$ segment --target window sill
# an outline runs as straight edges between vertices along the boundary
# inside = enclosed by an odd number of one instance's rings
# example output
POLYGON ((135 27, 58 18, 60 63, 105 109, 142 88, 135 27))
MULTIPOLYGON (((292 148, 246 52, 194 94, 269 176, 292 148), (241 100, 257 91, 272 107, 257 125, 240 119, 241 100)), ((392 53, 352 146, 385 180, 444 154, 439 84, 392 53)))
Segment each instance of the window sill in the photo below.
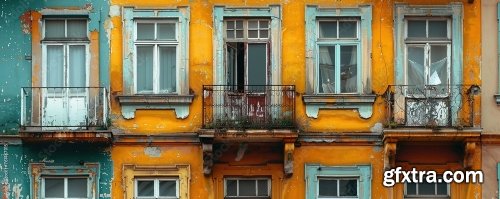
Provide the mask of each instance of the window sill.
POLYGON ((171 95, 159 94, 155 95, 151 94, 152 95, 125 95, 117 96, 119 102, 122 108, 122 116, 126 119, 131 119, 135 117, 135 112, 137 109, 158 110, 172 109, 175 110, 176 117, 182 119, 186 118, 189 114, 189 107, 193 100, 194 95, 171 95))
POLYGON ((314 118, 318 118, 319 109, 357 109, 361 118, 367 119, 372 116, 373 103, 374 103, 377 95, 369 94, 315 94, 313 95, 304 95, 303 100, 306 105, 306 113, 308 117, 314 118))

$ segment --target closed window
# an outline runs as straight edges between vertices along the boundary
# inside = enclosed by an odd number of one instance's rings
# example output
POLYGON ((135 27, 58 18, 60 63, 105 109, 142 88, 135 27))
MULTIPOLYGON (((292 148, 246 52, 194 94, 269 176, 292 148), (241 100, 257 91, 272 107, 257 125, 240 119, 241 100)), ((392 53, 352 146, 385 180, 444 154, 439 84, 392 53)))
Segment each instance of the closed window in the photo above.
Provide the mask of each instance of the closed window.
POLYGON ((151 179, 142 179, 140 178, 135 180, 135 199, 174 199, 179 198, 179 192, 178 179, 161 178, 151 179))
POLYGON ((88 177, 64 177, 56 176, 52 177, 48 176, 43 178, 42 189, 43 190, 42 194, 42 198, 51 199, 49 198, 66 199, 72 199, 89 198, 88 177))
POLYGON ((405 198, 450 198, 449 190, 449 186, 450 185, 443 182, 441 183, 409 183, 405 184, 405 198))
POLYGON ((317 18, 318 36, 316 43, 317 47, 318 80, 316 91, 319 93, 359 93, 358 86, 360 79, 359 69, 360 54, 359 19, 355 18, 317 18))
POLYGON ((260 199, 271 198, 271 186, 270 179, 262 178, 226 178, 225 181, 225 198, 245 198, 260 199))
POLYGON ((179 43, 177 39, 177 24, 175 21, 163 20, 154 21, 140 20, 136 20, 136 30, 135 49, 136 53, 135 62, 135 85, 136 93, 158 94, 161 93, 178 93, 177 74, 177 65, 178 55, 177 51, 179 43))
POLYGON ((358 198, 358 178, 340 178, 322 177, 318 177, 318 192, 317 198, 358 198))

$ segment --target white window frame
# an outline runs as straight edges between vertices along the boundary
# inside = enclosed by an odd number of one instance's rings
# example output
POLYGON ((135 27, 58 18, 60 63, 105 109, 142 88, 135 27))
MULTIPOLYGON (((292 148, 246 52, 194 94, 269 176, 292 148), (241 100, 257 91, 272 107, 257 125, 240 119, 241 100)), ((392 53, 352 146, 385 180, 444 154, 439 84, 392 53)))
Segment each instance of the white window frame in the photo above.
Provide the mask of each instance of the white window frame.
MULTIPOLYGON (((448 60, 446 68, 448 77, 447 82, 441 84, 448 87, 451 83, 451 79, 452 75, 451 68, 453 59, 452 58, 452 32, 453 30, 451 26, 452 22, 449 17, 405 17, 404 20, 404 63, 403 62, 404 70, 404 81, 407 86, 409 82, 408 69, 409 71, 408 60, 408 48, 411 46, 424 46, 424 85, 429 85, 430 71, 429 72, 431 62, 430 57, 431 55, 430 46, 433 45, 447 46, 447 56, 448 60), (429 29, 428 21, 442 21, 446 19, 447 27, 447 38, 442 38, 432 39, 428 39, 429 29), (426 38, 419 38, 409 39, 408 34, 408 21, 426 21, 426 38)), ((441 97, 445 97, 449 94, 440 94, 441 97)), ((450 92, 450 88, 448 88, 448 93, 450 92)))
POLYGON ((420 195, 418 194, 419 190, 418 188, 419 184, 420 183, 416 183, 416 190, 417 194, 415 195, 407 195, 407 183, 405 183, 404 186, 404 198, 438 198, 447 199, 451 198, 450 189, 450 184, 446 184, 447 186, 447 195, 437 195, 437 184, 439 183, 433 183, 435 187, 435 195, 420 195))
POLYGON ((344 198, 359 199, 360 197, 360 183, 359 176, 330 176, 320 175, 322 176, 317 176, 316 190, 317 196, 316 194, 316 198, 321 199, 346 199, 344 198), (330 180, 337 180, 337 194, 338 196, 340 189, 340 183, 338 183, 339 180, 356 180, 357 182, 357 196, 355 197, 348 196, 344 197, 340 196, 336 197, 320 197, 319 193, 319 181, 323 179, 330 180))
POLYGON ((65 33, 65 37, 63 38, 57 38, 58 40, 61 39, 68 38, 67 35, 67 30, 68 20, 84 20, 87 22, 86 31, 85 29, 86 34, 86 38, 78 38, 76 39, 84 40, 88 40, 89 36, 88 26, 89 20, 88 18, 80 17, 74 17, 76 18, 71 17, 67 18, 61 17, 57 17, 55 18, 49 18, 43 19, 43 25, 42 34, 42 38, 46 39, 45 35, 46 31, 46 27, 45 22, 48 21, 57 21, 64 20, 65 24, 65 28, 64 29, 65 33))
POLYGON ((137 199, 178 199, 179 197, 179 179, 177 178, 136 178, 134 181, 134 198, 137 199), (176 183, 176 195, 175 197, 159 196, 159 182, 162 181, 175 181, 176 183), (152 197, 142 197, 138 196, 138 181, 154 181, 154 196, 152 197))
POLYGON ((134 85, 133 92, 136 94, 176 94, 180 93, 180 85, 179 80, 180 74, 179 68, 180 64, 179 39, 179 24, 177 20, 171 19, 157 19, 153 20, 149 19, 134 19, 134 47, 133 68, 134 72, 133 73, 134 77, 133 84, 134 85), (160 90, 160 68, 159 64, 160 60, 159 51, 160 47, 176 47, 176 86, 175 84, 176 92, 164 92, 160 90), (153 91, 151 92, 145 91, 139 92, 137 89, 137 85, 138 81, 137 76, 138 71, 137 60, 137 46, 153 46, 153 91), (175 39, 163 40, 157 39, 157 30, 158 24, 175 24, 175 39), (138 40, 137 25, 140 23, 154 24, 154 40, 138 40))
POLYGON ((89 197, 92 198, 90 193, 89 184, 89 176, 43 176, 42 179, 42 199, 88 199, 89 197), (69 198, 68 195, 68 179, 70 179, 71 178, 86 178, 87 180, 87 197, 85 198, 69 198), (64 197, 62 198, 47 198, 45 195, 45 181, 47 178, 54 179, 64 179, 64 197))
POLYGON ((256 40, 263 41, 269 41, 271 40, 270 36, 271 32, 270 34, 271 19, 258 17, 260 18, 246 18, 236 17, 232 17, 230 18, 224 19, 224 37, 226 42, 239 41, 245 40, 248 41, 256 40), (258 34, 258 37, 249 37, 249 33, 247 33, 251 30, 256 30, 258 34), (237 29, 236 26, 236 21, 242 21, 243 23, 243 28, 241 29, 237 29), (231 21, 235 23, 235 27, 231 27, 235 29, 228 29, 227 22, 231 21), (251 22, 257 22, 258 27, 256 28, 250 28, 249 26, 249 22, 253 21, 251 22), (236 31, 234 32, 234 37, 232 38, 228 38, 227 31, 228 30, 236 31), (267 28, 261 28, 260 23, 261 21, 265 21, 269 24, 267 28), (236 37, 236 32, 238 30, 242 30, 243 32, 243 37, 241 38, 236 37), (261 37, 260 32, 262 30, 267 30, 269 34, 265 37, 261 37))
POLYGON ((322 18, 316 19, 316 30, 317 36, 315 44, 317 49, 315 55, 316 63, 315 86, 314 90, 316 94, 353 94, 362 92, 360 89, 362 71, 361 66, 361 55, 361 39, 360 35, 361 29, 361 20, 357 17, 328 17, 326 18, 322 18), (357 56, 356 54, 357 63, 356 76, 357 74, 356 85, 356 92, 341 92, 340 78, 341 76, 340 61, 340 50, 341 46, 356 46, 357 56), (321 92, 320 91, 321 82, 319 82, 320 72, 320 55, 319 48, 322 46, 335 46, 335 63, 333 63, 335 67, 335 91, 331 93, 321 92), (350 22, 355 21, 356 23, 356 38, 339 38, 339 22, 344 21, 350 22), (333 22, 337 22, 336 30, 337 32, 336 34, 337 38, 320 38, 320 22, 333 22))
POLYGON ((272 182, 270 178, 233 178, 229 177, 231 178, 224 178, 224 198, 246 198, 250 197, 261 198, 271 198, 272 192, 271 187, 272 189, 272 182), (239 196, 239 181, 241 180, 254 180, 256 185, 256 196, 239 196), (237 196, 227 196, 227 181, 230 180, 236 180, 237 182, 237 187, 236 185, 237 191, 237 196), (266 196, 258 196, 259 189, 258 188, 258 180, 267 180, 268 187, 267 192, 268 190, 268 195, 266 196))

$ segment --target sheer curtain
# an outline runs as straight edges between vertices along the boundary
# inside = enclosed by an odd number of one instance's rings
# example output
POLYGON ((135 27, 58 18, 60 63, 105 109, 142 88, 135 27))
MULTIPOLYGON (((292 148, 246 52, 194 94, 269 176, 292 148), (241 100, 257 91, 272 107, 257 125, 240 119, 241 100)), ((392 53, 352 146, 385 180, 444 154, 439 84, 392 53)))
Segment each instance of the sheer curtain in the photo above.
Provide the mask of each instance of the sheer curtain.
POLYGON ((137 92, 153 92, 153 46, 138 46, 137 49, 137 92))
POLYGON ((357 92, 357 46, 343 46, 350 55, 350 60, 346 63, 342 64, 342 71, 347 79, 346 79, 342 88, 342 92, 350 93, 357 92))
POLYGON ((46 86, 49 87, 61 87, 65 86, 64 83, 64 49, 62 45, 50 45, 48 46, 47 47, 47 61, 46 74, 47 72, 46 79, 46 86))
POLYGON ((72 45, 74 46, 69 46, 69 63, 68 67, 69 73, 69 86, 72 87, 85 87, 86 85, 86 59, 85 46, 83 45, 72 45))
POLYGON ((162 92, 169 93, 176 92, 176 47, 160 47, 160 91, 162 92))
POLYGON ((320 84, 320 92, 325 93, 334 93, 335 91, 335 69, 334 65, 335 61, 335 46, 320 46, 319 49, 319 62, 320 84))

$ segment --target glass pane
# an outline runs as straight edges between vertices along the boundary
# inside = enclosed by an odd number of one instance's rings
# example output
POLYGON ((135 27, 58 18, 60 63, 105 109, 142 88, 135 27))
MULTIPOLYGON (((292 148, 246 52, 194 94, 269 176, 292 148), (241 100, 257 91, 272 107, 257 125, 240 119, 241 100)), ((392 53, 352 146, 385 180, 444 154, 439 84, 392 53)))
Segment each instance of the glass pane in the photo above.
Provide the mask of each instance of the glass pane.
POLYGON ((430 75, 428 84, 431 85, 444 85, 448 84, 448 67, 447 46, 437 45, 431 45, 431 62, 430 75))
POLYGON ((176 191, 176 181, 160 181, 159 184, 159 192, 160 196, 170 196, 174 197, 177 196, 176 191))
POLYGON ((319 92, 322 93, 334 93, 335 91, 335 46, 320 46, 319 49, 319 92))
POLYGON ((269 33, 268 30, 260 30, 260 38, 268 38, 269 37, 269 33))
POLYGON ((237 30, 236 33, 236 38, 243 38, 243 30, 237 30))
POLYGON ((160 23, 157 28, 158 30, 158 31, 157 35, 158 39, 166 40, 168 39, 175 40, 176 38, 176 24, 172 23, 160 23))
POLYGON ((269 196, 268 189, 268 180, 258 180, 258 196, 269 196))
POLYGON ((235 180, 227 180, 226 183, 226 196, 237 196, 237 181, 235 180))
POLYGON ((237 22, 236 20, 236 29, 242 30, 243 28, 243 21, 242 20, 238 20, 237 22))
POLYGON ((339 180, 339 196, 357 196, 357 180, 353 180, 339 180))
POLYGON ((258 30, 249 30, 248 33, 248 37, 251 38, 258 38, 258 30))
POLYGON ((318 195, 321 196, 327 196, 334 197, 338 195, 337 184, 337 180, 332 180, 320 179, 319 182, 319 188, 318 195))
POLYGON ((65 21, 63 20, 45 20, 45 38, 64 38, 65 36, 65 21))
POLYGON ((358 77, 357 68, 357 46, 341 46, 340 49, 341 54, 340 57, 341 67, 340 65, 341 72, 340 70, 340 75, 341 83, 340 81, 341 91, 343 93, 352 93, 357 92, 357 75, 358 77))
POLYGON ((83 45, 71 45, 73 46, 69 46, 69 63, 68 67, 69 71, 69 86, 72 87, 86 87, 86 51, 85 53, 86 47, 83 45))
POLYGON ((406 184, 406 195, 416 195, 416 184, 414 183, 410 183, 406 184))
POLYGON ((357 38, 357 22, 355 21, 339 21, 339 38, 357 38))
POLYGON ((176 92, 176 47, 160 47, 160 78, 160 91, 162 92, 169 93, 176 92))
POLYGON ((234 29, 235 28, 235 24, 234 21, 226 21, 226 29, 234 29))
POLYGON ((408 85, 424 85, 425 70, 424 69, 424 46, 409 46, 407 52, 408 50, 408 56, 407 54, 408 59, 407 70, 408 85))
POLYGON ((248 44, 248 78, 248 84, 251 85, 266 85, 267 69, 266 64, 267 66, 267 53, 266 48, 267 44, 248 44))
POLYGON ((270 26, 269 25, 268 21, 259 21, 260 29, 266 29, 270 26))
POLYGON ((408 22, 407 27, 408 25, 407 31, 408 37, 418 37, 425 38, 426 36, 426 21, 422 20, 408 20, 408 22))
POLYGON ((87 20, 68 20, 67 23, 67 30, 68 38, 87 38, 87 20))
POLYGON ((50 45, 48 46, 47 47, 47 64, 46 71, 47 69, 46 82, 46 86, 49 87, 64 87, 64 49, 62 45, 54 46, 56 45, 50 45))
POLYGON ((248 28, 251 29, 258 29, 258 21, 248 21, 248 28))
POLYGON ((45 183, 44 185, 45 187, 45 197, 48 198, 63 198, 64 196, 64 179, 62 178, 46 178, 44 179, 45 183))
POLYGON ((148 181, 144 181, 140 180, 142 181, 137 181, 137 196, 154 196, 154 181, 152 180, 148 181))
POLYGON ((418 191, 419 195, 435 195, 435 184, 433 183, 420 183, 422 184, 418 184, 418 191))
POLYGON ((443 38, 447 38, 447 21, 430 21, 428 22, 429 28, 428 26, 429 32, 429 38, 434 37, 443 38))
POLYGON ((137 49, 137 92, 150 91, 154 90, 153 89, 153 46, 138 46, 137 49))
POLYGON ((239 196, 256 196, 256 180, 239 180, 239 196))
POLYGON ((437 186, 437 194, 440 195, 448 195, 448 187, 446 183, 438 183, 437 186))
POLYGON ((323 21, 319 22, 319 38, 337 38, 337 22, 335 21, 323 21))
POLYGON ((227 30, 226 33, 226 38, 234 38, 235 37, 234 34, 234 30, 227 30))
POLYGON ((68 197, 77 198, 87 198, 88 189, 87 188, 87 178, 69 178, 68 181, 68 197))
POLYGON ((154 40, 154 24, 152 23, 138 23, 137 26, 137 39, 140 40, 154 40))

